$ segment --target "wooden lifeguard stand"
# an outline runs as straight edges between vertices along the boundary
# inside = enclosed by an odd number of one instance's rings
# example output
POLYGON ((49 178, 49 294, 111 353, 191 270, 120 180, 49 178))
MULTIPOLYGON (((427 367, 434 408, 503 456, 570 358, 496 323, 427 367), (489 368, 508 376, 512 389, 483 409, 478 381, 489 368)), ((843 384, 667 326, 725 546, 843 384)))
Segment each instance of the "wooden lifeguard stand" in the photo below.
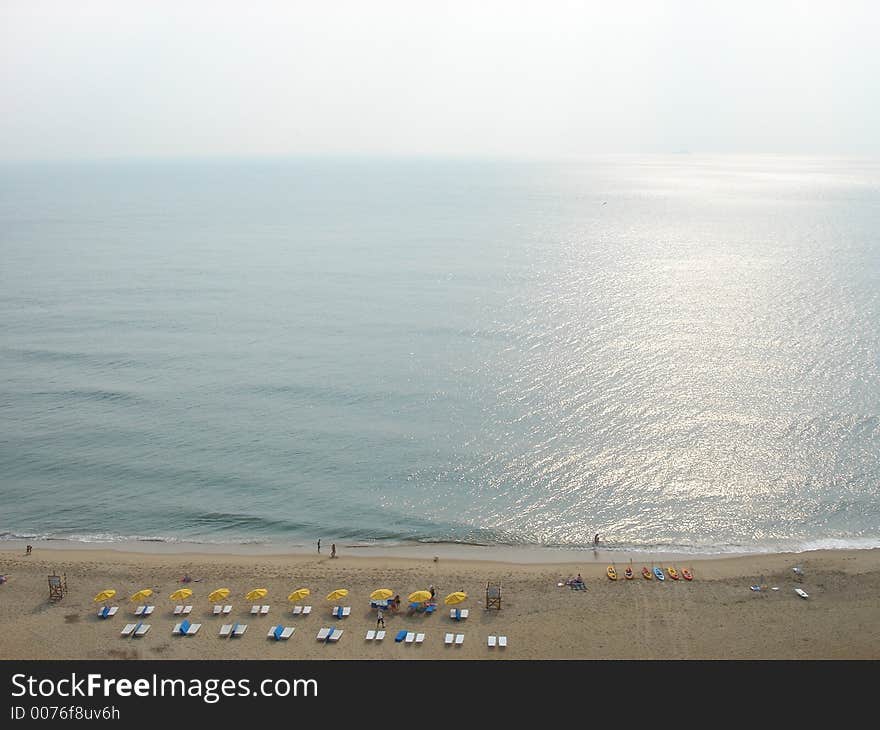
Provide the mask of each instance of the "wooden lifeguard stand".
POLYGON ((48 576, 49 596, 49 602, 56 602, 62 600, 67 591, 66 574, 60 576, 54 573, 48 576))
POLYGON ((494 608, 500 610, 502 606, 502 584, 501 580, 495 581, 487 581, 486 592, 486 609, 494 608))

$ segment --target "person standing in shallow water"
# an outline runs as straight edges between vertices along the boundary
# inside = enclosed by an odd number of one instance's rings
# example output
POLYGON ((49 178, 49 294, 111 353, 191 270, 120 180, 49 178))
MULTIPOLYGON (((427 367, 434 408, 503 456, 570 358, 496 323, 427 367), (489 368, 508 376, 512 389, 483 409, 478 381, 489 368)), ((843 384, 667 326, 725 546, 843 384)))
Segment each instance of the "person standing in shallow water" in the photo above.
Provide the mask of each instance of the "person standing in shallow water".
POLYGON ((321 551, 321 540, 320 537, 317 541, 317 551, 319 555, 321 551))

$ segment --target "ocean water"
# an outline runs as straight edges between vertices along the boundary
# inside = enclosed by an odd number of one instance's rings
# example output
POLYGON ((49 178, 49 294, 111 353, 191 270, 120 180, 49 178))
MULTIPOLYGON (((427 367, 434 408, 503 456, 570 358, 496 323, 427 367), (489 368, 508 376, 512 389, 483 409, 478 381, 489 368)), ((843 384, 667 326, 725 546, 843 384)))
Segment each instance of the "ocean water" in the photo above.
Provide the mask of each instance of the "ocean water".
POLYGON ((586 546, 598 531, 609 548, 713 552, 880 545, 880 162, 872 160, 682 156, 592 158, 564 163, 410 160, 195 161, 7 164, 0 166, 0 534, 88 540, 141 539, 215 542, 389 544, 411 541, 561 546, 586 546))

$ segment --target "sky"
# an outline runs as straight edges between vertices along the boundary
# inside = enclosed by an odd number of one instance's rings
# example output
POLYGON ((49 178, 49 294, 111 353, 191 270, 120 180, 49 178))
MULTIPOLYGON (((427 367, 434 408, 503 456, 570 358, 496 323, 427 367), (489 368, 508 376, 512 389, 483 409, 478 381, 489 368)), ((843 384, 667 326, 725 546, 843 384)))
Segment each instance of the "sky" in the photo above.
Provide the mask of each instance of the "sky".
POLYGON ((597 2, 461 0, 282 1, 256 0, 0 0, 0 160, 339 155, 556 159, 608 153, 761 153, 875 156, 880 154, 880 3, 763 0, 597 2))

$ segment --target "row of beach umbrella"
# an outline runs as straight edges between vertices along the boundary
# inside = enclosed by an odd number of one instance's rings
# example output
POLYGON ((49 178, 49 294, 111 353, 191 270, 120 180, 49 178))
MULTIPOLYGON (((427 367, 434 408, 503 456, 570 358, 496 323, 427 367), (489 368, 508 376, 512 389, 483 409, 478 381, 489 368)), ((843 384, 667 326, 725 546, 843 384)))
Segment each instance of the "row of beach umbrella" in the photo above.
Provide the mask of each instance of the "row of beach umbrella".
MULTIPOLYGON (((412 592, 408 597, 409 603, 423 603, 433 598, 430 592, 423 590, 412 592)), ((213 603, 224 600, 230 595, 231 591, 227 588, 219 588, 208 595, 208 600, 213 603)), ((467 599, 467 593, 459 591, 450 594, 443 600, 446 605, 454 605, 467 599)), ((146 588, 138 591, 129 597, 129 601, 136 602, 144 601, 154 594, 153 589, 146 588)), ((395 592, 386 588, 374 590, 370 595, 370 600, 388 600, 395 592)), ((192 596, 193 590, 186 588, 181 588, 170 594, 169 599, 176 601, 185 600, 192 596)), ((250 601, 262 599, 268 595, 268 590, 264 588, 256 588, 245 594, 245 598, 250 601)), ((301 588, 292 592, 288 597, 288 601, 297 602, 311 595, 311 591, 307 588, 301 588)), ((326 596, 326 600, 332 602, 338 601, 349 595, 349 591, 345 589, 336 589, 326 596)), ((106 589, 95 595, 94 602, 103 602, 111 599, 117 594, 115 589, 106 589)))

